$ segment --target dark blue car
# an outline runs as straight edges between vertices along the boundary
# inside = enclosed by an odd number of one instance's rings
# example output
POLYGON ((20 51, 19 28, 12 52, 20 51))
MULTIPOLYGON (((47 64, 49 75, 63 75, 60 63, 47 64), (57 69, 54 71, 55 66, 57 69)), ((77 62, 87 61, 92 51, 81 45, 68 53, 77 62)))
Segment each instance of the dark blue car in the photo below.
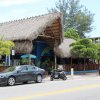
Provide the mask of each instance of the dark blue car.
POLYGON ((45 74, 45 70, 37 67, 36 66, 28 65, 18 65, 20 66, 10 67, 8 68, 1 73, 0 74, 0 85, 10 85, 11 86, 15 84, 16 83, 26 83, 30 81, 34 81, 38 83, 41 83, 43 78, 45 74))

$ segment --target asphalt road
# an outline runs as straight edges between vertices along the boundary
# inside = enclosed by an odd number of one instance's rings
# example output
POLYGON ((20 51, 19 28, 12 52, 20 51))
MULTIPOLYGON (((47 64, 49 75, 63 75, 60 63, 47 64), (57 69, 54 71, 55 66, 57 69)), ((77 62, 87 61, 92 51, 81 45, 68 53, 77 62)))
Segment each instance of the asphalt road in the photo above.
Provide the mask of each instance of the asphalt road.
POLYGON ((44 83, 37 83, 39 84, 33 83, 28 84, 20 85, 22 84, 13 86, 0 87, 0 100, 100 100, 100 76, 94 77, 90 76, 92 77, 84 77, 74 78, 76 79, 69 78, 68 80, 64 81, 61 80, 49 81, 49 79, 46 79, 42 82, 44 83))

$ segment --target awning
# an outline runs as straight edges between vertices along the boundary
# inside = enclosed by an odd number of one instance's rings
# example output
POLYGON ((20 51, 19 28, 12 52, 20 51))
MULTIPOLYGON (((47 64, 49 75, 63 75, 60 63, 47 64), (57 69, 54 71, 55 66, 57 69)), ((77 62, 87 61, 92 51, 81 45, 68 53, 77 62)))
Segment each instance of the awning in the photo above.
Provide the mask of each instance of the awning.
POLYGON ((22 55, 21 58, 27 58, 36 59, 36 56, 31 54, 24 54, 26 55, 22 55))

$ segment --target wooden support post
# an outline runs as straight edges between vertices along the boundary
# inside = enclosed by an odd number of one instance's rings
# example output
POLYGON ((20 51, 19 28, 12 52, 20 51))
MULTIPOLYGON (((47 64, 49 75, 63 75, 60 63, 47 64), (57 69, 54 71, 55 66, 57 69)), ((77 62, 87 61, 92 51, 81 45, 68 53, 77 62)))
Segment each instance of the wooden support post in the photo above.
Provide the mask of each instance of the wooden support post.
POLYGON ((55 57, 55 70, 57 67, 57 63, 56 54, 55 57))

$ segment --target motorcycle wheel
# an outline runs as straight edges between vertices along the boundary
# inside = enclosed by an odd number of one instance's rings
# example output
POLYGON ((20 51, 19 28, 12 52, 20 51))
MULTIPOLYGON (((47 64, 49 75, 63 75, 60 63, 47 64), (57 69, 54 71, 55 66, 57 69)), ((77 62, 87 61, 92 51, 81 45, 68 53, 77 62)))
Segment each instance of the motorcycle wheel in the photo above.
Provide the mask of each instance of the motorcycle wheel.
POLYGON ((66 75, 63 79, 63 80, 67 80, 67 79, 66 75))
POLYGON ((53 81, 53 77, 50 77, 50 81, 53 81))

